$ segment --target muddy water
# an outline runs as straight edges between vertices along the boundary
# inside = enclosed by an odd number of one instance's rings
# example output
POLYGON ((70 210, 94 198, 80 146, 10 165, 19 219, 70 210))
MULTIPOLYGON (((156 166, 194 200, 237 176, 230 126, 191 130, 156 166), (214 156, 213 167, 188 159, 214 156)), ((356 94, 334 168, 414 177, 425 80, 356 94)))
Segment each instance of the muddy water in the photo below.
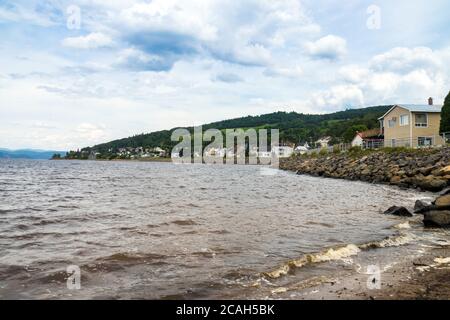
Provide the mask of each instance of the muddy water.
POLYGON ((414 240, 399 238, 399 229, 393 228, 405 219, 379 214, 391 205, 411 205, 415 199, 431 195, 384 186, 354 182, 307 177, 279 171, 276 175, 261 174, 260 168, 255 166, 174 165, 169 163, 44 161, 0 160, 0 298, 62 299, 97 298, 125 299, 130 298, 160 299, 181 298, 265 298, 281 286, 288 287, 290 279, 305 281, 312 277, 329 276, 338 270, 329 262, 352 258, 367 250, 406 245, 414 240), (68 290, 66 268, 72 265, 79 266, 81 273, 81 290, 68 290), (379 242, 388 237, 387 243, 379 242))

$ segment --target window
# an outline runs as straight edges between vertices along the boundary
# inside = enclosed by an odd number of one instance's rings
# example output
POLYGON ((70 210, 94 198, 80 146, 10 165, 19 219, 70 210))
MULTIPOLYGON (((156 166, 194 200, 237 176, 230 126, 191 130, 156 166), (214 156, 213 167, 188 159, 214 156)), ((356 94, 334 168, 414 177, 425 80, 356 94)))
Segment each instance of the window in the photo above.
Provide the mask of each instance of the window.
POLYGON ((395 125, 396 121, 394 120, 388 120, 388 127, 391 128, 395 127, 395 125))
POLYGON ((394 148, 396 147, 396 139, 391 139, 391 147, 394 148))
POLYGON ((400 118, 400 126, 405 126, 409 125, 409 116, 407 115, 401 115, 400 118))
POLYGON ((418 127, 427 127, 428 125, 427 121, 428 119, 427 114, 415 114, 415 126, 418 127))
POLYGON ((421 146, 429 146, 433 145, 433 138, 431 137, 418 137, 418 144, 419 148, 421 146))

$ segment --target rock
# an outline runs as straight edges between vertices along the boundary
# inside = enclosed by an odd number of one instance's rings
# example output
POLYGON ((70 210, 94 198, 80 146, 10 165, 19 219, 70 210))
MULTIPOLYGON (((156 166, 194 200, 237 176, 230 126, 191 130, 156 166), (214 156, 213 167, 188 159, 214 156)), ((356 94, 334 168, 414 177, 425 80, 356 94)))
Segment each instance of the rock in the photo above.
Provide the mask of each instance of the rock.
POLYGON ((448 189, 444 189, 440 194, 440 196, 442 196, 450 194, 450 188, 446 188, 448 189))
MULTIPOLYGON (((387 183, 401 187, 416 188, 427 191, 438 192, 450 186, 450 147, 446 147, 441 149, 433 149, 426 152, 422 152, 408 151, 400 153, 393 153, 380 151, 366 154, 360 158, 344 154, 346 153, 321 156, 301 157, 297 157, 286 159, 280 161, 280 168, 297 172, 299 174, 307 174, 315 176, 338 178, 350 180, 359 180, 374 183, 387 183)), ((431 211, 435 208, 427 208, 431 211)))
POLYGON ((427 168, 422 168, 420 169, 420 173, 424 175, 425 176, 427 176, 432 172, 433 168, 434 167, 425 167, 427 168))
POLYGON ((416 182, 419 187, 425 190, 435 192, 440 191, 446 187, 447 185, 447 181, 433 176, 428 176, 421 179, 416 179, 416 182))
POLYGON ((415 203, 414 209, 414 213, 421 213, 427 211, 427 210, 430 206, 430 205, 421 200, 417 200, 415 203))
POLYGON ((401 178, 400 176, 395 176, 390 179, 390 183, 396 185, 400 183, 402 179, 401 178))
POLYGON ((443 168, 439 171, 439 175, 443 176, 450 175, 450 165, 447 166, 443 168))
POLYGON ((423 222, 425 226, 426 227, 430 227, 449 228, 450 226, 450 211, 431 211, 426 213, 425 213, 423 222))
POLYGON ((386 211, 385 210, 384 214, 388 214, 392 215, 408 217, 412 217, 413 215, 404 207, 393 206, 386 211))
POLYGON ((441 196, 436 199, 435 204, 438 207, 450 207, 450 194, 445 195, 441 196))

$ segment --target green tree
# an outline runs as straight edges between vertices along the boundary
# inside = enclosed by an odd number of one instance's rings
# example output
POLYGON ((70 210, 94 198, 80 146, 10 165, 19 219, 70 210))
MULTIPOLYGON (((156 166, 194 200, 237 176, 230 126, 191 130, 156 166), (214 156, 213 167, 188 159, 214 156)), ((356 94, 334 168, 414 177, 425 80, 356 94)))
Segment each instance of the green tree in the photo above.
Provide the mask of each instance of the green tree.
POLYGON ((445 99, 444 104, 442 108, 441 115, 440 132, 443 133, 445 133, 450 132, 450 91, 449 93, 445 99))
POLYGON ((368 130, 367 126, 363 125, 354 125, 352 126, 346 130, 343 136, 345 142, 351 142, 354 138, 357 132, 362 132, 368 130))

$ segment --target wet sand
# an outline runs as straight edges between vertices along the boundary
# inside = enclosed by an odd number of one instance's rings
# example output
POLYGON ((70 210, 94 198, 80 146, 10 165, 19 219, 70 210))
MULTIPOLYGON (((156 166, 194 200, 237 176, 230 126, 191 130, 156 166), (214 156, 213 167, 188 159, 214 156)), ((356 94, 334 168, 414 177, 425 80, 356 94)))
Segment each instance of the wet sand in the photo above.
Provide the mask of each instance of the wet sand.
POLYGON ((311 288, 301 293, 301 299, 328 300, 446 300, 450 299, 450 246, 439 248, 433 248, 426 252, 420 257, 415 257, 407 258, 381 274, 381 283, 379 289, 368 289, 367 282, 369 277, 365 274, 353 274, 349 275, 329 281, 317 287, 311 288))

